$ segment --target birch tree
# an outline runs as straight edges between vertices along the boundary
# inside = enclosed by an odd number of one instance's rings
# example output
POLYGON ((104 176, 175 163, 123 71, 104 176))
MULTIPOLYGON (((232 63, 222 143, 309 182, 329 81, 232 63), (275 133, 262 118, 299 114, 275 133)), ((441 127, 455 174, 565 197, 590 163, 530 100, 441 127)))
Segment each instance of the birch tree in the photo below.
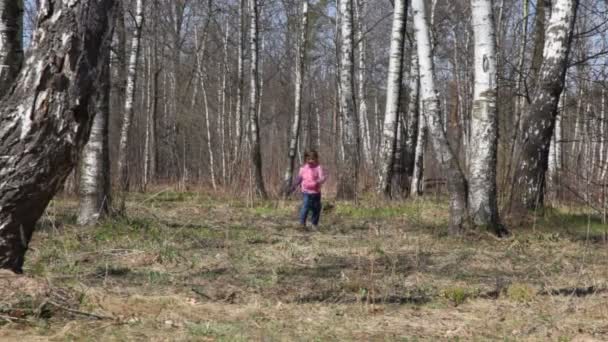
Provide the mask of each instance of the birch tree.
POLYGON ((358 120, 355 110, 353 91, 354 57, 353 52, 353 0, 339 0, 340 30, 341 39, 340 44, 340 73, 339 89, 341 132, 341 144, 344 152, 340 154, 339 163, 337 197, 340 199, 355 199, 357 194, 356 191, 358 179, 359 157, 359 139, 358 120))
MULTIPOLYGON (((404 171, 409 180, 413 178, 416 160, 416 153, 418 142, 423 139, 420 135, 425 133, 420 128, 420 118, 419 111, 420 107, 419 94, 420 83, 419 78, 419 71, 417 54, 415 50, 415 44, 412 44, 411 67, 410 65, 408 104, 405 123, 406 123, 405 136, 403 150, 403 155, 404 171)), ((419 160, 422 164, 422 148, 419 160)))
POLYGON ((89 139, 83 150, 80 163, 79 206, 77 222, 82 225, 95 224, 99 219, 108 214, 110 206, 110 195, 111 185, 108 129, 110 109, 110 50, 102 51, 104 61, 100 73, 99 81, 90 105, 90 109, 94 117, 89 139))
POLYGON ((22 33, 23 21, 23 0, 4 0, 0 2, 0 98, 4 97, 8 92, 19 72, 23 61, 22 33))
POLYGON ((438 94, 435 86, 434 75, 433 55, 431 47, 430 34, 424 0, 412 0, 412 11, 419 63, 420 83, 421 109, 428 126, 435 155, 444 173, 448 178, 448 185, 450 208, 449 232, 453 235, 462 233, 467 215, 467 185, 465 177, 451 148, 443 127, 443 123, 438 94))
POLYGON ((387 87, 386 105, 380 154, 380 168, 378 192, 383 194, 389 198, 391 195, 391 184, 393 169, 393 163, 395 156, 396 141, 399 116, 399 109, 401 90, 403 56, 405 31, 406 25, 407 5, 406 0, 395 0, 394 4, 393 21, 391 36, 390 55, 388 72, 387 87))
POLYGON ((36 32, 33 39, 31 55, 25 63, 10 93, 1 101, 0 110, 0 226, 0 267, 21 273, 25 255, 37 221, 76 163, 88 136, 93 117, 89 105, 104 62, 103 52, 109 48, 113 0, 75 0, 71 1, 49 0, 40 3, 36 32))
POLYGON ((359 124, 362 150, 364 159, 366 163, 371 164, 372 160, 371 141, 370 132, 368 122, 368 109, 366 93, 367 89, 367 40, 366 36, 367 26, 365 20, 366 6, 368 0, 355 0, 356 4, 355 9, 357 28, 356 38, 358 49, 358 94, 359 106, 358 110, 359 116, 359 124))
MULTIPOLYGON (((119 182, 121 190, 125 192, 129 190, 129 177, 127 149, 129 145, 129 135, 134 114, 135 94, 137 82, 137 71, 140 49, 140 43, 142 28, 144 17, 144 0, 137 0, 136 5, 135 23, 134 24, 130 55, 127 70, 127 79, 123 119, 121 129, 118 157, 118 164, 119 182)), ((121 211, 124 204, 124 196, 121 200, 121 211)))
POLYGON ((245 13, 245 1, 251 1, 249 0, 239 0, 238 20, 239 26, 238 30, 237 65, 237 77, 236 96, 235 119, 235 137, 233 157, 237 159, 239 155, 242 143, 243 111, 244 74, 244 66, 245 34, 245 23, 244 19, 245 13))
POLYGON ((262 171, 262 157, 261 153, 259 132, 258 103, 259 99, 258 94, 259 89, 258 50, 258 39, 259 35, 258 26, 258 9, 257 0, 249 0, 250 20, 250 52, 251 56, 250 67, 250 96, 249 119, 249 123, 251 146, 251 158, 255 182, 255 193, 262 198, 267 198, 262 171))
POLYGON ((283 192, 287 194, 291 186, 295 164, 295 160, 299 138, 302 109, 302 91, 305 74, 306 51, 308 24, 308 0, 303 0, 302 7, 300 31, 300 36, 298 44, 298 51, 295 74, 295 88, 294 115, 290 133, 290 137, 288 153, 288 163, 284 178, 283 192))
POLYGON ((476 225, 480 226, 493 227, 499 225, 496 188, 497 145, 498 139, 497 96, 496 39, 494 32, 494 22, 492 12, 492 0, 471 0, 472 14, 472 24, 474 33, 475 47, 474 54, 475 76, 473 103, 471 118, 471 145, 469 145, 469 210, 471 218, 476 225))
POLYGON ((544 199, 545 175, 547 168, 549 149, 555 123, 559 98, 563 88, 572 36, 574 21, 578 5, 578 0, 555 0, 546 32, 542 66, 541 66, 537 83, 538 87, 534 94, 530 105, 522 120, 523 133, 518 142, 519 150, 519 159, 516 179, 518 188, 521 192, 518 197, 519 204, 525 208, 532 209, 543 204, 544 199))

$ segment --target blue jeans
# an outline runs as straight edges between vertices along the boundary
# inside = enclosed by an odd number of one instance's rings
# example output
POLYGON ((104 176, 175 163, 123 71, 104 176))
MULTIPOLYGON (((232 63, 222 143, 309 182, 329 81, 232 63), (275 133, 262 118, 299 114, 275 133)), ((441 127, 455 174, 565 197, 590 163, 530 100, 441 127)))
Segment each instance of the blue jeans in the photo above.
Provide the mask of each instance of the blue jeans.
POLYGON ((311 210, 312 214, 311 220, 313 225, 317 226, 319 221, 321 210, 321 194, 313 194, 303 193, 303 203, 300 212, 300 222, 302 225, 306 224, 308 213, 311 210))

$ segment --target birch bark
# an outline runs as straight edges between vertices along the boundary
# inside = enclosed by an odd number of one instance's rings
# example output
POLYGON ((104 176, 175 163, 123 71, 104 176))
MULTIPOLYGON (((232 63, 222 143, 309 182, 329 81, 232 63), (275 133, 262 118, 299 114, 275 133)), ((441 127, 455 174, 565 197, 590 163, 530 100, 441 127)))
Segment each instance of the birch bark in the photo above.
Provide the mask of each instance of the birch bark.
POLYGON ((245 1, 251 1, 249 0, 239 0, 239 13, 238 11, 239 19, 238 40, 237 63, 237 81, 236 94, 235 117, 235 137, 233 157, 235 162, 239 157, 240 151, 242 147, 243 137, 242 131, 243 125, 243 108, 244 76, 244 66, 245 34, 245 1))
POLYGON ((368 110, 366 93, 367 85, 367 50, 367 42, 366 35, 367 27, 365 23, 365 17, 367 0, 355 0, 356 4, 356 12, 357 32, 356 37, 358 49, 358 70, 359 78, 358 87, 359 109, 358 107, 360 133, 363 156, 366 163, 370 165, 372 161, 371 150, 371 140, 368 122, 368 110))
POLYGON ((0 98, 4 97, 13 85, 14 81, 18 75, 23 61, 22 33, 23 23, 23 0, 4 0, 0 2, 0 98))
POLYGON ((259 196, 264 199, 268 197, 265 189, 262 171, 262 158, 260 144, 258 116, 257 114, 259 97, 258 96, 259 87, 258 52, 258 7, 257 0, 249 0, 250 18, 250 48, 251 52, 250 71, 250 96, 249 123, 251 146, 251 158, 255 181, 255 193, 259 196))
POLYGON ((341 145, 343 148, 343 153, 339 159, 338 183, 337 198, 351 200, 356 198, 357 194, 356 190, 358 181, 359 155, 359 138, 358 119, 355 109, 353 86, 354 65, 353 44, 353 0, 339 0, 340 24, 341 41, 340 46, 340 72, 339 93, 340 97, 341 145))
POLYGON ((111 38, 112 15, 114 0, 87 1, 81 0, 70 1, 48 0, 40 3, 36 32, 33 39, 31 55, 25 63, 11 92, 1 101, 0 110, 0 190, 0 268, 8 269, 18 273, 22 272, 24 257, 36 224, 49 202, 76 164, 81 151, 87 140, 93 119, 90 104, 105 59, 99 57, 108 49, 111 38))
POLYGON ((96 223, 99 219, 108 214, 110 206, 110 168, 108 128, 109 124, 110 102, 110 50, 102 51, 104 63, 101 67, 99 82, 91 100, 90 109, 94 116, 89 138, 83 150, 80 163, 79 204, 77 222, 82 225, 88 225, 96 223))
POLYGON ((467 212, 467 184, 463 173, 450 146, 443 127, 438 94, 434 82, 434 75, 433 56, 430 41, 430 35, 424 0, 412 0, 412 8, 415 34, 417 42, 417 51, 419 60, 421 92, 422 112, 427 123, 436 157, 448 179, 448 187, 450 199, 450 216, 448 229, 450 234, 455 235, 462 233, 465 223, 467 212))
POLYGON ((498 137, 497 100, 497 93, 498 89, 497 80, 496 41, 491 0, 471 0, 472 14, 472 22, 475 44, 475 79, 473 105, 471 116, 471 143, 469 147, 469 192, 468 196, 470 217, 475 225, 492 228, 500 224, 497 205, 496 182, 497 148, 498 137))
MULTIPOLYGON (((130 129, 134 114, 134 107, 135 93, 137 82, 137 69, 140 50, 140 44, 142 28, 144 17, 144 0, 137 0, 136 7, 136 14, 129 61, 127 68, 127 78, 126 93, 124 107, 124 112, 119 145, 118 160, 119 183, 122 191, 127 192, 129 188, 128 150, 130 129)), ((121 207, 125 204, 122 202, 121 207)))
POLYGON ((300 34, 298 45, 298 51, 295 74, 295 88, 294 115, 290 133, 290 139, 288 153, 288 162, 287 169, 284 176, 283 193, 286 194, 290 191, 294 171, 296 154, 300 131, 300 127, 302 112, 302 90, 305 76, 306 56, 307 35, 308 27, 308 0, 303 0, 301 17, 300 34))
POLYGON ((387 197, 391 197, 391 183, 393 172, 393 163, 395 156, 396 141, 399 116, 399 109, 401 90, 403 56, 406 22, 407 4, 406 0, 395 0, 394 4, 393 19, 389 57, 386 104, 380 153, 380 171, 379 178, 378 193, 382 194, 387 197))
POLYGON ((544 176, 547 168, 549 148, 557 113, 558 100, 563 88, 572 36, 574 21, 579 0, 556 0, 547 28, 543 59, 544 60, 539 73, 538 88, 533 97, 532 102, 522 120, 523 133, 518 143, 520 150, 520 158, 517 171, 516 184, 521 192, 517 203, 525 208, 532 209, 543 205, 545 182, 544 176))

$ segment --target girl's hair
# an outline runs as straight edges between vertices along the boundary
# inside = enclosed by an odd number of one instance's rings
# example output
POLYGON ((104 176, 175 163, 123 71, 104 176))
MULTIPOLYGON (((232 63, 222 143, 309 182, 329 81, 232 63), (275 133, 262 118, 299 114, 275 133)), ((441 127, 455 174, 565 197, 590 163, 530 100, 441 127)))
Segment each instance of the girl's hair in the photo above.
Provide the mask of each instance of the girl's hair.
POLYGON ((319 158, 318 153, 316 150, 306 150, 304 154, 304 160, 309 160, 307 159, 311 158, 318 161, 319 158))

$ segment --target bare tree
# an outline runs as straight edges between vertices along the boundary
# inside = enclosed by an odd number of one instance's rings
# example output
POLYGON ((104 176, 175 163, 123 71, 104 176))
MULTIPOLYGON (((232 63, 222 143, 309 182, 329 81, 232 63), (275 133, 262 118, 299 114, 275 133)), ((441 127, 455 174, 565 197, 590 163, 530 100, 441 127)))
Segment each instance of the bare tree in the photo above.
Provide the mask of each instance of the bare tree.
POLYGON ((344 152, 340 154, 338 176, 338 186, 337 197, 341 199, 355 199, 357 195, 358 170, 359 164, 359 138, 358 119, 355 110, 353 87, 354 64, 353 43, 353 0, 339 0, 340 26, 341 41, 340 44, 340 75, 339 88, 341 131, 342 138, 341 143, 344 152))
POLYGON ((258 95, 259 87, 258 52, 258 39, 259 35, 258 26, 258 7, 257 0, 249 0, 250 20, 250 48, 251 58, 250 65, 251 69, 250 80, 250 96, 249 119, 249 123, 251 146, 251 158, 255 182, 255 193, 262 198, 267 198, 262 171, 262 159, 260 143, 258 109, 258 103, 259 99, 258 95))
POLYGON ((290 137, 288 153, 288 163, 284 178, 283 193, 288 193, 291 186, 295 164, 295 160, 300 131, 300 126, 302 110, 302 90, 304 81, 306 64, 306 51, 308 24, 308 0, 303 0, 302 5, 300 32, 300 38, 298 43, 298 51, 295 75, 295 88, 294 115, 290 133, 290 137))
POLYGON ((37 221, 76 163, 79 155, 88 137, 93 116, 90 110, 90 100, 95 90, 94 85, 99 79, 102 64, 106 62, 102 52, 109 48, 113 0, 84 1, 80 0, 69 1, 49 0, 40 3, 37 32, 34 38, 32 54, 19 74, 15 86, 2 102, 0 113, 0 174, 2 178, 0 185, 0 267, 21 273, 25 254, 37 221))
POLYGON ((110 109, 110 50, 102 51, 105 62, 102 67, 95 92, 91 100, 90 109, 94 116, 89 139, 83 150, 80 163, 80 170, 78 223, 84 225, 94 224, 101 218, 109 213, 111 202, 111 185, 108 129, 110 109))
POLYGON ((578 0, 555 0, 546 32, 546 37, 542 64, 537 82, 538 88, 535 92, 531 104, 522 119, 522 125, 525 129, 518 142, 519 158, 516 181, 518 188, 521 192, 518 197, 518 203, 525 208, 533 208, 543 205, 543 195, 545 183, 545 173, 547 169, 549 149, 555 123, 559 98, 563 88, 572 36, 574 21, 578 5, 578 0))
POLYGON ((4 97, 10 89, 15 79, 19 73, 23 60, 22 34, 23 22, 23 0, 4 0, 0 2, 0 98, 4 97))
POLYGON ((239 15, 238 22, 239 25, 238 30, 237 75, 235 121, 235 130, 234 153, 233 153, 235 160, 239 156, 242 143, 243 113, 244 72, 244 66, 245 34, 245 1, 251 1, 249 0, 239 0, 238 17, 239 15))
POLYGON ((355 9, 357 28, 356 38, 358 50, 358 94, 359 106, 358 110, 359 116, 359 124, 362 150, 365 163, 371 164, 372 160, 371 140, 368 122, 368 109, 366 93, 367 89, 367 38, 366 34, 367 28, 365 17, 367 6, 367 0, 355 0, 356 4, 355 9))
POLYGON ((451 148, 443 127, 443 123, 438 95, 435 87, 433 57, 430 41, 430 34, 424 0, 412 0, 412 7, 413 17, 420 71, 420 91, 422 112, 428 126, 435 155, 448 179, 448 187, 450 199, 450 213, 449 232, 454 235, 462 233, 467 215, 467 186, 465 177, 451 148))
POLYGON ((496 181, 498 126, 497 94, 498 88, 497 79, 496 40, 494 29, 493 9, 491 0, 471 0, 472 14, 472 22, 475 44, 475 80, 471 121, 471 144, 469 148, 469 192, 468 196, 470 216, 475 225, 489 227, 499 226, 496 181))
MULTIPOLYGON (((137 0, 136 5, 136 12, 130 55, 127 70, 127 74, 126 93, 124 107, 124 113, 121 131, 118 158, 118 163, 119 183, 122 191, 129 191, 129 174, 127 148, 129 144, 129 135, 134 114, 135 98, 137 82, 137 70, 140 51, 140 44, 144 15, 144 0, 137 0)), ((124 195, 121 198, 121 212, 124 208, 124 195)))
POLYGON ((380 168, 378 191, 388 197, 391 197, 391 188, 393 169, 393 162, 395 158, 395 154, 401 92, 402 87, 403 59, 404 42, 407 16, 407 2, 404 0, 395 0, 394 4, 393 21, 391 40, 389 66, 388 72, 386 104, 380 153, 380 168))
MULTIPOLYGON (((408 105, 405 123, 405 135, 402 149, 403 157, 403 171, 405 175, 405 180, 413 183, 416 160, 416 154, 418 141, 424 139, 420 135, 425 133, 420 128, 420 123, 423 122, 420 118, 420 108, 419 91, 420 85, 417 53, 415 49, 415 43, 412 44, 411 62, 408 87, 409 91, 408 96, 408 105)), ((418 157, 420 164, 422 164, 422 148, 418 157)), ((403 184, 404 190, 415 184, 403 184)), ((422 171, 422 165, 418 165, 418 170, 422 171)), ((421 179, 422 175, 417 175, 417 179, 421 179)), ((420 186, 416 184, 417 192, 420 186)))

